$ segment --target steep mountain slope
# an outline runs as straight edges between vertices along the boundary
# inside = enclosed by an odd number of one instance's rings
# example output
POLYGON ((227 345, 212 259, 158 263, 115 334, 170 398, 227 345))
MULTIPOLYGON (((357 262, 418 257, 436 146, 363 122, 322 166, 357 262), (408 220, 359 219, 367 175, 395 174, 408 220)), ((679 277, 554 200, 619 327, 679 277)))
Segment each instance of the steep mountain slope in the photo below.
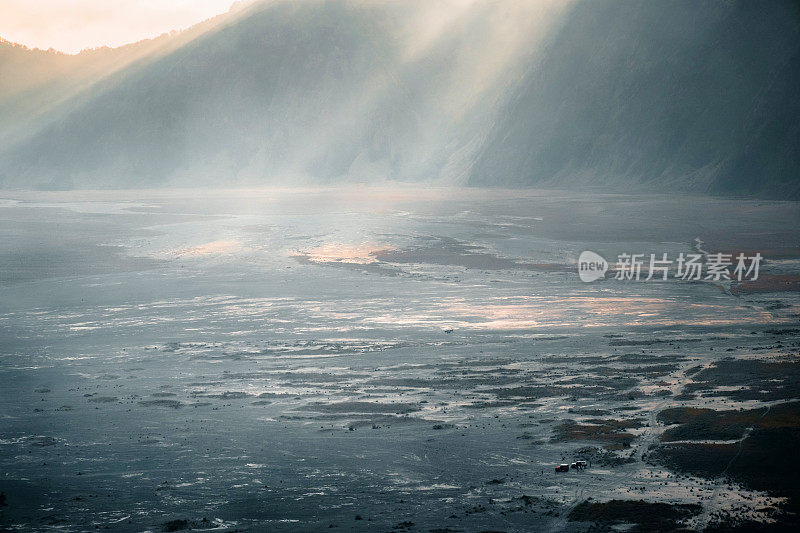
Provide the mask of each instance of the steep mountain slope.
POLYGON ((572 9, 541 64, 530 70, 508 101, 472 170, 470 183, 526 185, 604 184, 613 187, 642 185, 724 193, 799 197, 800 188, 800 10, 795 2, 700 1, 628 2, 596 0, 581 2, 572 9))
MULTIPOLYGON (((575 2, 410 0, 406 2, 341 0, 262 1, 165 40, 118 68, 94 69, 91 83, 39 82, 49 89, 18 92, 6 107, 21 116, 43 95, 60 95, 59 103, 0 140, 0 186, 53 188, 295 184, 395 180, 498 186, 593 186, 619 190, 639 188, 799 198, 800 190, 800 12, 794 0, 745 1, 691 0, 638 1, 580 0, 575 2)), ((74 67, 58 79, 75 78, 74 67)), ((45 75, 62 67, 41 67, 45 75)), ((0 119, 4 100, 0 89, 0 119)))
POLYGON ((303 2, 264 2, 253 6, 199 38, 156 60, 142 62, 113 76, 72 102, 73 110, 8 151, 2 169, 6 185, 35 184, 46 187, 188 185, 323 182, 342 178, 419 180, 466 173, 469 158, 459 148, 470 145, 488 122, 485 99, 494 100, 505 86, 504 73, 515 60, 516 51, 544 37, 542 14, 562 8, 529 3, 516 8, 490 3, 447 12, 448 2, 376 2, 307 0, 303 2), (512 44, 503 49, 494 42, 512 44))

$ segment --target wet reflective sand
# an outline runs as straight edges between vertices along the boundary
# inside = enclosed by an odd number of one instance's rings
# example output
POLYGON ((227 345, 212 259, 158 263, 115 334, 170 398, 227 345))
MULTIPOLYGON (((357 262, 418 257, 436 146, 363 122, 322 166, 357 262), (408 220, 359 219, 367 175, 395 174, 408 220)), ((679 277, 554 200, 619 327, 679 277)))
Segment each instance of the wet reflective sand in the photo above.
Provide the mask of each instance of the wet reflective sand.
POLYGON ((581 501, 638 500, 702 507, 676 507, 681 524, 695 527, 744 519, 779 520, 788 495, 731 467, 699 469, 686 457, 690 446, 735 447, 772 429, 796 427, 798 293, 770 285, 737 292, 726 283, 579 281, 574 261, 587 248, 612 259, 619 253, 690 253, 701 239, 706 250, 761 250, 764 275, 800 275, 800 210, 790 203, 704 198, 637 197, 544 191, 357 189, 340 191, 285 191, 5 193, 0 205, 0 373, 3 409, 0 430, 0 488, 8 495, 1 525, 29 530, 260 530, 313 531, 332 526, 348 530, 586 530, 581 501), (664 441, 664 431, 697 420, 658 415, 675 406, 726 411, 780 407, 781 417, 742 422, 754 434, 699 432, 664 441), (556 474, 553 466, 583 458, 592 463, 587 470, 556 474), (750 360, 765 366, 736 370, 750 360))

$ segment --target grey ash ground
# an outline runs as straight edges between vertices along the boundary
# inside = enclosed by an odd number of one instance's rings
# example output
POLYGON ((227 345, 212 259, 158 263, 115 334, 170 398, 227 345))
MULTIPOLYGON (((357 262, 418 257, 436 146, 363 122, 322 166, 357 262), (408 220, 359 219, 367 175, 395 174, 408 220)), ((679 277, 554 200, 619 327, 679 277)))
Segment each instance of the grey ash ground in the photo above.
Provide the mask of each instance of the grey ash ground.
POLYGON ((671 202, 667 199, 495 192, 315 193, 262 191, 258 193, 227 192, 212 199, 174 193, 95 193, 80 201, 63 192, 41 201, 22 194, 3 204, 3 281, 0 291, 0 372, 3 406, 0 430, 0 488, 7 497, 0 524, 8 530, 221 531, 548 531, 794 528, 798 500, 797 468, 791 459, 800 442, 800 348, 797 293, 770 288, 737 293, 712 283, 581 283, 573 269, 578 252, 588 248, 604 253, 690 250, 701 233, 741 236, 743 248, 758 234, 781 234, 779 240, 762 239, 782 258, 765 264, 766 274, 797 275, 797 210, 792 204, 715 200, 671 202), (592 463, 586 470, 555 473, 554 466, 581 458, 592 463), (720 215, 735 208, 743 217, 733 222, 720 215))

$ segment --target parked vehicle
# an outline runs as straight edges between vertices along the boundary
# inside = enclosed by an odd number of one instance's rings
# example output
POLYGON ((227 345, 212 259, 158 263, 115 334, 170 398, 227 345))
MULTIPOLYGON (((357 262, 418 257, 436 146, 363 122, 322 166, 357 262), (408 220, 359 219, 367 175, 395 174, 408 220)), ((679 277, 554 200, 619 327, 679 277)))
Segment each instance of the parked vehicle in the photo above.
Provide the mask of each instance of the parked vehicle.
POLYGON ((562 464, 560 465, 555 467, 555 471, 558 472, 568 472, 570 467, 569 466, 568 464, 562 464))

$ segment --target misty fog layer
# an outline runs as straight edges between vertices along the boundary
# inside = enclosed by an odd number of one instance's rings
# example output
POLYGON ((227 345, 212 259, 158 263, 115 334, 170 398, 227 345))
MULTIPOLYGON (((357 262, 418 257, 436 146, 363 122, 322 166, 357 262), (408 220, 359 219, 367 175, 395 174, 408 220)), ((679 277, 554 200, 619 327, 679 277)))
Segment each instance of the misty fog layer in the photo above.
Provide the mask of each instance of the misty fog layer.
MULTIPOLYGON (((400 2, 292 1, 259 2, 182 33, 141 45, 114 61, 98 61, 101 51, 82 54, 91 68, 80 76, 72 56, 49 57, 38 78, 0 83, 0 186, 30 188, 123 188, 202 185, 224 186, 395 181, 493 186, 601 186, 613 189, 638 187, 799 198, 800 138, 800 14, 792 2, 622 2, 600 1, 557 2, 423 1, 400 2)), ((42 61, 42 53, 1 44, 0 70, 14 74, 11 62, 42 61)))

